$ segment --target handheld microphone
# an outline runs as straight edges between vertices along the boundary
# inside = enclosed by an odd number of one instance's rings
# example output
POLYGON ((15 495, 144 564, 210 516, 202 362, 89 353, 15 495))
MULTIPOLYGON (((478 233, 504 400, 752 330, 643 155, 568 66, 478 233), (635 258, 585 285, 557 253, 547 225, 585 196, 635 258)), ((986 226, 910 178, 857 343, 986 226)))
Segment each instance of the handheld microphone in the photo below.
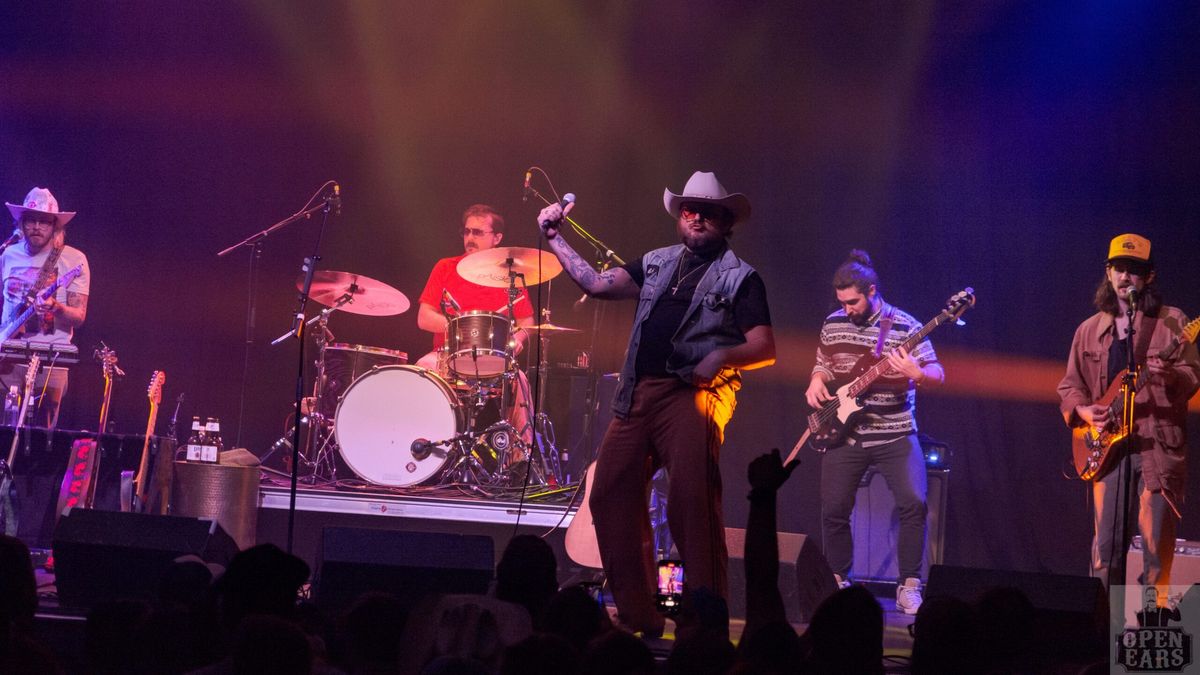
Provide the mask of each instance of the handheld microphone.
POLYGON ((523 192, 522 202, 527 202, 531 190, 530 185, 531 178, 532 172, 527 170, 524 177, 523 192))

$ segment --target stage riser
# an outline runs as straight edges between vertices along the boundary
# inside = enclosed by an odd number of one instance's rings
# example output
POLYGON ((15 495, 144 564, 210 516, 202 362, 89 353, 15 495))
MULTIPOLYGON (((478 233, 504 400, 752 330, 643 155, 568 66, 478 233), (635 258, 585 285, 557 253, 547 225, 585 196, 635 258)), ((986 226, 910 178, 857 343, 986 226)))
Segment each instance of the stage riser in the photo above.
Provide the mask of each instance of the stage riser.
MULTIPOLYGON (((595 572, 572 563, 566 553, 564 546, 565 527, 553 529, 543 524, 521 524, 515 532, 512 522, 503 523, 429 518, 297 510, 295 522, 293 552, 315 569, 320 559, 324 529, 328 527, 345 527, 413 532, 449 533, 465 535, 484 535, 492 538, 496 564, 514 534, 527 534, 542 537, 553 549, 559 562, 558 580, 562 584, 594 579, 595 572)), ((287 513, 286 509, 260 508, 257 519, 258 543, 271 542, 285 549, 287 536, 287 513)))

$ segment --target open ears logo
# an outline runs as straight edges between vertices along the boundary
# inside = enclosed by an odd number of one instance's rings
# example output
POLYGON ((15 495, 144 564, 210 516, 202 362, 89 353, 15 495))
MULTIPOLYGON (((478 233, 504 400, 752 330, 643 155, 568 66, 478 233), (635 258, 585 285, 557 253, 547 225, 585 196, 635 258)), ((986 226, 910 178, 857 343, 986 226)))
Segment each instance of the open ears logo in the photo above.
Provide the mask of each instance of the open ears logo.
POLYGON ((1193 591, 1191 586, 1171 586, 1163 588, 1136 585, 1114 586, 1110 590, 1113 673, 1200 673, 1200 666, 1193 666, 1193 636, 1200 627, 1200 591, 1193 591))

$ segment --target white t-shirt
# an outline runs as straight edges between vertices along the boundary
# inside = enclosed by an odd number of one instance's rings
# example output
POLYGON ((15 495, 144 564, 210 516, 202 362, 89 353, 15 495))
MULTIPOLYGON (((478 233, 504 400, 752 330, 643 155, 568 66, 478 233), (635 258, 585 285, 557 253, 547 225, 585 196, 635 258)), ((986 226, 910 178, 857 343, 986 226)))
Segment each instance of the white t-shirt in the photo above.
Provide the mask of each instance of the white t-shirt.
MULTIPOLYGON (((5 326, 15 317, 36 280, 51 250, 49 244, 33 257, 27 253, 24 242, 19 242, 6 249, 0 257, 0 278, 3 284, 3 322, 5 326)), ((90 270, 86 256, 79 250, 68 245, 63 249, 48 283, 65 276, 74 267, 81 266, 81 273, 66 286, 56 289, 55 298, 59 303, 66 304, 68 292, 88 295, 90 286, 90 270)), ((73 331, 60 317, 55 316, 52 331, 32 333, 27 330, 17 338, 35 343, 71 343, 73 331)))

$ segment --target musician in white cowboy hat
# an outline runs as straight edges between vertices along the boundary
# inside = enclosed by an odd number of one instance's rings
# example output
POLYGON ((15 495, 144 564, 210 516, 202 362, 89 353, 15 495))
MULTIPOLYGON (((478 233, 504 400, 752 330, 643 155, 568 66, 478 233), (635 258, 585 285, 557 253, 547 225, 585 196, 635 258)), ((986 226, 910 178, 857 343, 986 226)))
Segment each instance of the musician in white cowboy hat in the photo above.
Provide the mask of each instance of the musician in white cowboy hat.
MULTIPOLYGON (((3 284, 3 308, 2 323, 9 338, 23 345, 72 347, 73 330, 86 320, 90 281, 90 272, 86 256, 78 249, 65 244, 65 226, 77 213, 61 211, 56 197, 46 188, 34 187, 20 204, 5 203, 17 226, 12 238, 17 242, 0 253, 0 278, 3 284), (34 310, 28 320, 16 326, 12 325, 30 306, 34 310), (70 281, 48 293, 51 286, 69 277, 70 281)), ((40 392, 45 388, 45 394, 32 404, 35 423, 49 428, 56 425, 61 400, 67 385, 67 370, 59 365, 51 370, 45 362, 35 388, 40 392)), ((0 385, 7 391, 11 385, 23 386, 25 367, 23 363, 11 368, 0 368, 0 385)))
POLYGON ((653 580, 655 576, 647 508, 648 466, 668 468, 668 524, 686 569, 687 588, 705 587, 724 599, 728 590, 719 458, 725 426, 732 414, 741 371, 772 365, 776 355, 764 285, 759 275, 728 246, 733 226, 750 218, 750 202, 744 195, 727 191, 712 173, 695 172, 679 194, 664 189, 663 203, 674 220, 679 244, 653 250, 628 264, 598 273, 558 234, 565 211, 556 203, 539 213, 538 222, 567 273, 590 296, 609 299, 640 298, 613 406, 614 416, 599 450, 590 499, 599 549, 617 607, 619 624, 647 636, 662 634, 664 619, 655 609, 653 580))

